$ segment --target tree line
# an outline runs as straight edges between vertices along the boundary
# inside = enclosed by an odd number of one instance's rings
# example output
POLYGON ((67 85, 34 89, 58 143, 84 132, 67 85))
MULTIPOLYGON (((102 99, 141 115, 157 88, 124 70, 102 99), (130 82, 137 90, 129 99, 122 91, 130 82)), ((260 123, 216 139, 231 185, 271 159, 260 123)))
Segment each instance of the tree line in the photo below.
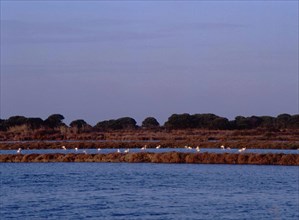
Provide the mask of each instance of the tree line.
POLYGON ((0 119, 0 131, 7 131, 11 128, 19 126, 26 126, 29 130, 46 129, 55 129, 63 127, 67 127, 75 129, 82 132, 103 131, 108 131, 130 129, 138 129, 142 128, 147 129, 158 129, 162 128, 169 129, 190 129, 194 128, 199 129, 224 130, 239 130, 263 128, 268 129, 299 129, 299 114, 294 115, 286 114, 287 113, 281 114, 276 117, 268 116, 249 116, 251 117, 238 116, 233 120, 228 120, 227 118, 218 116, 210 113, 206 114, 189 114, 186 113, 182 114, 172 114, 162 126, 154 117, 148 117, 143 120, 141 126, 137 125, 136 120, 130 117, 123 117, 118 119, 114 119, 102 121, 99 122, 94 126, 89 125, 85 120, 79 119, 72 121, 68 126, 63 122, 64 116, 60 114, 53 114, 44 120, 40 118, 29 117, 29 118, 22 116, 13 116, 7 119, 0 119))

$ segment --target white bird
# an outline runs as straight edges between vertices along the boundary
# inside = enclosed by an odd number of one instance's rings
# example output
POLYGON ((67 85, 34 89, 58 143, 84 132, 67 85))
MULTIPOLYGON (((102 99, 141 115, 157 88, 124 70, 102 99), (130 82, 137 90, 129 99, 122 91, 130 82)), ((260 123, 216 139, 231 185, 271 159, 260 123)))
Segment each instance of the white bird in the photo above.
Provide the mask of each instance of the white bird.
POLYGON ((121 153, 120 149, 117 149, 117 153, 121 153))
POLYGON ((224 150, 226 148, 224 147, 226 146, 222 145, 219 147, 224 150))
POLYGON ((192 147, 190 146, 187 147, 189 148, 187 149, 192 150, 192 147))
POLYGON ((145 145, 140 149, 142 150, 146 150, 147 149, 147 145, 145 145))
POLYGON ((237 151, 242 152, 246 150, 246 148, 245 147, 240 149, 237 151))
POLYGON ((157 145, 159 146, 156 146, 156 149, 160 149, 161 145, 157 145))
POLYGON ((84 152, 82 153, 87 154, 87 151, 85 150, 82 151, 84 152))
POLYGON ((231 148, 229 147, 225 148, 228 150, 231 150, 231 148))
POLYGON ((78 151, 78 148, 76 146, 75 151, 78 151))
POLYGON ((66 147, 64 146, 61 147, 63 148, 61 149, 66 150, 66 147))
POLYGON ((129 149, 127 149, 123 152, 125 153, 129 153, 129 149))
POLYGON ((186 145, 185 144, 184 148, 188 149, 188 146, 186 145))
POLYGON ((200 149, 198 145, 196 148, 197 153, 198 152, 200 152, 200 149))
POLYGON ((20 154, 22 150, 22 148, 18 148, 17 153, 20 154))
POLYGON ((102 148, 98 148, 97 151, 100 151, 101 149, 102 148))

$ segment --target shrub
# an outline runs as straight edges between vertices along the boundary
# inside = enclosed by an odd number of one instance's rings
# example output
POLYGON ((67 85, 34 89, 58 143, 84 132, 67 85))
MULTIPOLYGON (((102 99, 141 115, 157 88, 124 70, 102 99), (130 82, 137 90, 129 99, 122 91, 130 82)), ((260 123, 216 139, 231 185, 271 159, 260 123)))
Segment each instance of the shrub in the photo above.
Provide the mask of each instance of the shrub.
POLYGON ((160 126, 159 122, 153 117, 147 117, 147 119, 146 117, 142 123, 142 127, 147 128, 156 128, 160 126))

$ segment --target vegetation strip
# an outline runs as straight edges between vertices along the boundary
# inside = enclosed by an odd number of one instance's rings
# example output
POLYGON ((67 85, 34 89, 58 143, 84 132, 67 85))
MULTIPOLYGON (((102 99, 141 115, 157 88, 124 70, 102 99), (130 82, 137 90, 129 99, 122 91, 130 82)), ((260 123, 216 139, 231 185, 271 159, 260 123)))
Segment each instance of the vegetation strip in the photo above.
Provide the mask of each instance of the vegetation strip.
POLYGON ((121 162, 134 163, 179 163, 202 164, 237 164, 260 165, 282 165, 299 166, 299 154, 259 154, 249 153, 233 154, 225 153, 221 154, 213 153, 184 153, 176 152, 158 153, 143 152, 139 153, 120 153, 98 154, 62 154, 58 153, 52 154, 6 154, 0 155, 0 163, 9 162, 15 163, 20 162, 113 162, 117 163, 121 162))

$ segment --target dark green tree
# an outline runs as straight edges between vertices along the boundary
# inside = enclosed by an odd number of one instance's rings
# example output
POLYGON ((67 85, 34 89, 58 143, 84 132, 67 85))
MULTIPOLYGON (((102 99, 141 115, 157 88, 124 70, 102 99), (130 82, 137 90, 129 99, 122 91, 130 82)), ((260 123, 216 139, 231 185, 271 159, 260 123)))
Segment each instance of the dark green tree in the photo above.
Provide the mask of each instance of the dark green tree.
POLYGON ((220 117, 215 119, 211 122, 211 123, 209 127, 210 128, 220 130, 225 130, 230 129, 230 124, 228 119, 226 118, 220 117))
POLYGON ((275 124, 277 128, 287 128, 290 120, 291 120, 292 116, 288 114, 284 113, 285 114, 281 114, 277 116, 275 122, 276 120, 275 124))
POLYGON ((64 120, 64 116, 60 114, 53 114, 49 116, 45 121, 45 125, 50 128, 55 128, 65 125, 62 121, 64 120))
POLYGON ((137 122, 135 121, 136 120, 130 117, 122 117, 124 118, 120 118, 116 120, 116 122, 117 126, 121 129, 135 129, 136 127, 137 122))
POLYGON ((116 120, 104 120, 106 121, 101 121, 97 123, 94 127, 96 130, 102 131, 109 130, 113 130, 113 125, 114 125, 116 120))
POLYGON ((193 127, 194 124, 193 119, 191 115, 187 113, 183 113, 185 114, 175 114, 171 115, 165 123, 165 127, 172 129, 180 129, 189 128, 193 127))
POLYGON ((159 122, 153 117, 148 117, 144 119, 142 123, 142 127, 147 128, 156 128, 160 126, 159 122))
POLYGON ((6 120, 2 119, 0 119, 0 131, 6 131, 7 130, 6 123, 5 124, 6 120))
POLYGON ((249 118, 243 117, 245 116, 237 116, 236 118, 235 116, 234 124, 236 129, 241 130, 246 129, 250 129, 251 127, 251 126, 249 118))
POLYGON ((252 116, 248 118, 247 119, 249 124, 249 128, 251 129, 256 128, 260 126, 262 122, 262 119, 260 117, 256 116, 252 116))
POLYGON ((27 118, 23 116, 13 116, 9 118, 5 121, 5 123, 8 128, 11 127, 22 125, 26 124, 27 120, 27 118))
MULTIPOLYGON (((216 126, 217 120, 216 123, 213 121, 221 117, 214 114, 208 113, 204 113, 206 114, 198 114, 192 115, 192 121, 193 127, 197 128, 214 129, 219 129, 214 127, 216 126)), ((219 120, 220 122, 220 119, 219 120)))
POLYGON ((77 119, 79 120, 75 120, 70 123, 70 126, 74 128, 74 127, 79 129, 83 129, 84 127, 88 125, 83 119, 77 119))
POLYGON ((28 118, 26 123, 29 127, 29 128, 33 130, 41 128, 43 125, 44 127, 44 121, 40 118, 28 118))
POLYGON ((97 123, 94 127, 96 130, 100 130, 104 131, 107 130, 113 130, 130 129, 135 129, 136 127, 136 121, 132 118, 128 117, 124 117, 122 118, 102 121, 97 123))
POLYGON ((289 121, 288 122, 288 126, 286 127, 290 128, 297 129, 299 128, 299 114, 295 114, 297 115, 292 115, 289 121))
POLYGON ((80 132, 87 131, 91 131, 92 127, 88 124, 82 119, 77 119, 79 120, 75 120, 70 123, 70 127, 74 129, 71 129, 75 132, 82 133, 80 132))
POLYGON ((274 129, 275 127, 275 118, 271 116, 262 116, 260 117, 262 121, 261 122, 260 127, 266 128, 269 129, 274 129))

